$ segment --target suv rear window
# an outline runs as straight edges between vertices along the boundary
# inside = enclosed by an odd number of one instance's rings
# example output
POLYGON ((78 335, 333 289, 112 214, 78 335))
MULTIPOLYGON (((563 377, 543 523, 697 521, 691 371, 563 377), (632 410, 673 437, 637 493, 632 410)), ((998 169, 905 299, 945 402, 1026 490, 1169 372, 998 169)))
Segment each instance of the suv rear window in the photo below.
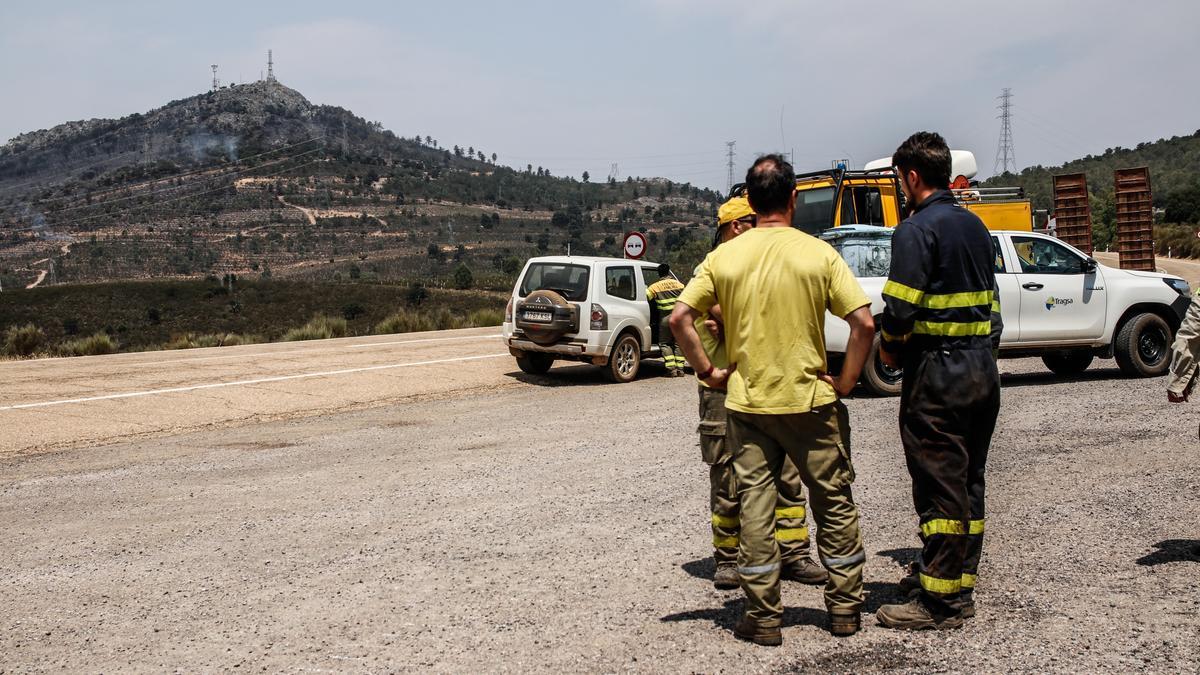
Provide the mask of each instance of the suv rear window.
POLYGON ((580 302, 586 300, 588 288, 589 270, 587 266, 562 263, 532 263, 526 272, 520 288, 520 295, 524 297, 537 290, 551 290, 559 293, 568 301, 580 302))

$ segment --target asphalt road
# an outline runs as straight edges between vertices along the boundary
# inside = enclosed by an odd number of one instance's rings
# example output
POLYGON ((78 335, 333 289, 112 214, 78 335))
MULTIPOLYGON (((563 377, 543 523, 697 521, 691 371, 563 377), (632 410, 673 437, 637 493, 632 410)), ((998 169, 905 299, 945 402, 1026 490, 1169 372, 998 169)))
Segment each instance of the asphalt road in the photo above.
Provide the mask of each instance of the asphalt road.
MULTIPOLYGON (((1004 408, 989 463, 989 521, 978 595, 979 615, 958 632, 901 634, 874 626, 841 641, 825 632, 820 590, 786 583, 784 647, 772 650, 737 642, 731 634, 741 594, 711 589, 706 475, 695 439, 695 382, 657 377, 658 367, 630 385, 607 385, 596 368, 568 365, 536 379, 520 375, 491 330, 0 364, 6 386, 0 404, 0 536, 0 672, 253 670, 317 672, 444 671, 1006 671, 1196 671, 1200 654, 1200 443, 1194 406, 1166 407, 1162 380, 1126 380, 1107 361, 1069 382, 1049 375, 1037 360, 1005 361, 1004 408)), ((895 431, 896 400, 861 396, 849 400, 867 563, 868 610, 896 599, 894 583, 917 546, 908 482, 895 431)))
MULTIPOLYGON (((1188 259, 1170 258, 1158 256, 1155 261, 1155 266, 1157 270, 1170 274, 1176 275, 1186 280, 1192 285, 1193 289, 1200 285, 1200 261, 1188 259)), ((1113 267, 1119 267, 1119 253, 1110 253, 1098 252, 1093 255, 1100 263, 1113 267)))

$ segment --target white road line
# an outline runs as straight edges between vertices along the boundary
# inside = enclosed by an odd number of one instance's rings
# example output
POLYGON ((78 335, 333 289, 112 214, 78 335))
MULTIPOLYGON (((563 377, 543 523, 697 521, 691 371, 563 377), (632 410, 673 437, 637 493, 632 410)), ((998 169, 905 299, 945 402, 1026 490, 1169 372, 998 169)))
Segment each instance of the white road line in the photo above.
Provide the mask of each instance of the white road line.
POLYGON ((503 338, 502 334, 494 334, 496 335, 478 336, 473 336, 446 338, 434 338, 370 343, 350 345, 351 348, 361 348, 394 345, 434 342, 452 341, 461 340, 475 340, 494 339, 503 338))
POLYGON ((317 377, 321 377, 390 369, 495 358, 511 356, 507 353, 462 357, 398 364, 392 364, 310 373, 262 378, 229 382, 225 382, 133 392, 42 402, 0 406, 0 411, 45 407, 68 404, 137 397, 237 386, 241 386, 317 377))
MULTIPOLYGON (((333 351, 343 351, 346 347, 314 347, 307 349, 299 349, 262 351, 216 356, 201 356, 166 360, 122 361, 123 365, 133 366, 144 365, 158 365, 262 357, 295 354, 312 354, 333 351)), ((470 340, 488 340, 501 338, 500 333, 495 335, 440 338, 427 338, 412 340, 403 340, 375 343, 349 345, 349 348, 374 347, 378 346, 470 340)), ((129 352, 113 355, 101 355, 90 357, 55 357, 27 360, 16 360, 0 363, 0 368, 4 365, 27 365, 61 361, 73 361, 77 362, 81 359, 96 358, 111 358, 115 356, 146 356, 147 354, 162 353, 163 352, 129 352)), ((281 343, 265 343, 261 346, 281 343)), ((184 353, 190 350, 177 350, 184 353)), ((215 347, 201 349, 220 349, 215 347)))
MULTIPOLYGON (((278 350, 218 356, 187 358, 164 361, 148 361, 129 365, 152 365, 209 361, 296 354, 313 354, 334 351, 344 351, 345 347, 315 347, 308 349, 278 350)), ((448 338, 429 338, 413 340, 406 340, 377 343, 347 345, 350 349, 388 345, 395 345, 470 340, 485 340, 499 339, 502 335, 456 337, 448 338)))

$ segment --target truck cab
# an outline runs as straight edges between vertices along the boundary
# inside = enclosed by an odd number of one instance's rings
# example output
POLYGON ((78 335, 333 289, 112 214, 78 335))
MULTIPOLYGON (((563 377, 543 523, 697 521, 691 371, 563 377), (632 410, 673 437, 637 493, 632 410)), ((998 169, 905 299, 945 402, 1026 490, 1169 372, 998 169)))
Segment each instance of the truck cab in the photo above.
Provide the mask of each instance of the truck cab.
MULTIPOLYGON (((815 236, 831 228, 853 224, 874 226, 895 227, 903 220, 904 197, 890 157, 869 162, 862 171, 846 169, 842 164, 830 169, 801 174, 796 177, 797 202, 793 226, 815 236)), ((972 152, 951 150, 953 181, 946 187, 953 192, 960 205, 978 215, 990 230, 1032 230, 1032 207, 1022 188, 982 188, 971 183, 978 171, 972 152)), ((745 186, 737 185, 730 196, 742 194, 745 186)))

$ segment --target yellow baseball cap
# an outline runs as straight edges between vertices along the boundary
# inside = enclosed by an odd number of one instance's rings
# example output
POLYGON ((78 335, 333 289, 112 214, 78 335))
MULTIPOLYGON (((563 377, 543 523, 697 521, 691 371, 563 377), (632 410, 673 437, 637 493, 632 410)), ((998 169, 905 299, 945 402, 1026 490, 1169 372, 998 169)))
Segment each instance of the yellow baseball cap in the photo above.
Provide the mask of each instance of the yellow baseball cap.
POLYGON ((743 196, 738 196, 730 199, 719 207, 718 214, 718 225, 723 225, 755 214, 747 198, 743 196))

